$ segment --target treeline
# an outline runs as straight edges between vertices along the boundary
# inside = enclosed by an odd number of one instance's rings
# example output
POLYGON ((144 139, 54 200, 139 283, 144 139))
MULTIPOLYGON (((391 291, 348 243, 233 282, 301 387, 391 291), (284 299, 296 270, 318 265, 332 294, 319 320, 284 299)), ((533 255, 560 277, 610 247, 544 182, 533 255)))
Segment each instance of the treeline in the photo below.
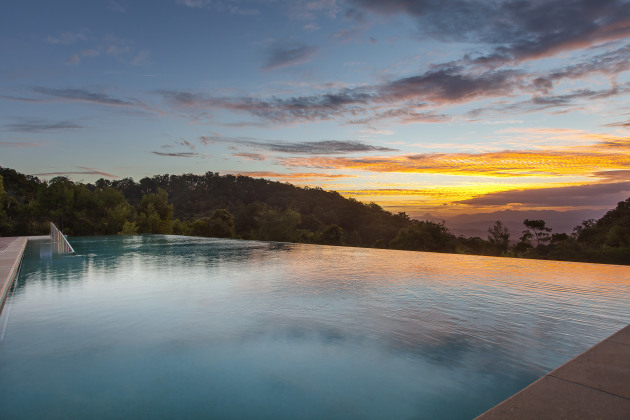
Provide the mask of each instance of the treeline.
POLYGON ((68 235, 95 235, 153 233, 295 242, 519 257, 630 264, 630 198, 599 220, 589 220, 576 227, 572 235, 552 233, 543 220, 525 220, 522 235, 517 242, 510 240, 510 233, 500 221, 489 227, 487 238, 454 236, 443 223, 414 220, 404 213, 393 214, 372 203, 368 204, 342 197, 339 193, 243 176, 225 175, 209 172, 204 175, 161 175, 144 178, 137 182, 130 178, 112 181, 100 179, 93 184, 76 183, 65 177, 56 177, 47 182, 0 166, 0 236, 48 234, 47 221, 52 221, 68 235))

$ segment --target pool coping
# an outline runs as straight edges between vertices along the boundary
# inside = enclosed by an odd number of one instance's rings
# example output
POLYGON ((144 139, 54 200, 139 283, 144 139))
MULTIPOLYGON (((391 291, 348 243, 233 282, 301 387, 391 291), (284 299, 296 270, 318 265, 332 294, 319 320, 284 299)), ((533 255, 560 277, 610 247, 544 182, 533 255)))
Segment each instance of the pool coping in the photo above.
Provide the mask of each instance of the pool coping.
POLYGON ((506 400, 477 417, 478 420, 509 419, 626 419, 630 418, 630 324, 546 375, 506 400))
POLYGON ((50 239, 50 236, 23 236, 19 237, 5 237, 2 239, 13 239, 0 253, 0 315, 3 308, 10 289, 18 273, 24 251, 28 241, 37 240, 43 240, 50 239))

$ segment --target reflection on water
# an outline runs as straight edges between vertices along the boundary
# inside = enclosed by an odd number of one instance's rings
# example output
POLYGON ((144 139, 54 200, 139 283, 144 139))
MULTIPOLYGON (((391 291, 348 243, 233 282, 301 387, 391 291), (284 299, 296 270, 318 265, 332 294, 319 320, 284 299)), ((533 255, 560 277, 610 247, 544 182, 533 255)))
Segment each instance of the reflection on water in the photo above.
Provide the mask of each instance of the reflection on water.
POLYGON ((76 256, 60 256, 30 245, 14 295, 5 339, 0 345, 0 403, 4 418, 64 417, 138 418, 200 417, 205 418, 472 418, 630 322, 630 271, 627 267, 382 250, 165 236, 121 236, 73 239, 76 256))

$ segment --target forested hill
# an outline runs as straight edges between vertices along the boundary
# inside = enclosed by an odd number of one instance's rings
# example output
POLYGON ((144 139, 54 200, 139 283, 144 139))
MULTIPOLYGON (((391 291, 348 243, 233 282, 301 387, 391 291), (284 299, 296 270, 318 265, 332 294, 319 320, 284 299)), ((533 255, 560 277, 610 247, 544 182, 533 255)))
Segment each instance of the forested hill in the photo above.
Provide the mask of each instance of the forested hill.
POLYGON ((21 174, 11 169, 0 168, 7 197, 2 207, 7 214, 2 234, 23 234, 29 221, 36 218, 51 219, 64 228, 64 233, 72 235, 117 234, 126 230, 142 233, 169 233, 271 240, 371 246, 386 245, 396 237, 400 229, 411 225, 412 221, 405 213, 393 214, 374 204, 365 204, 319 188, 302 188, 288 184, 243 176, 221 175, 211 172, 201 175, 160 175, 134 182, 131 178, 112 181, 100 179, 94 184, 75 183, 64 177, 56 177, 45 183, 34 177, 21 174))
POLYGON ((518 242, 509 239, 512 234, 500 221, 489 227, 487 238, 455 236, 440 222, 412 220, 404 213, 393 214, 372 203, 368 204, 342 197, 339 193, 243 176, 225 175, 209 172, 204 175, 160 175, 135 181, 130 178, 112 181, 101 179, 93 184, 76 183, 63 176, 46 181, 0 166, 0 236, 47 234, 47 221, 53 220, 67 235, 85 235, 157 233, 251 239, 446 252, 612 263, 630 265, 630 197, 599 220, 587 220, 575 228, 572 235, 552 233, 543 220, 524 220, 523 232, 515 232, 512 238, 521 236, 518 242))

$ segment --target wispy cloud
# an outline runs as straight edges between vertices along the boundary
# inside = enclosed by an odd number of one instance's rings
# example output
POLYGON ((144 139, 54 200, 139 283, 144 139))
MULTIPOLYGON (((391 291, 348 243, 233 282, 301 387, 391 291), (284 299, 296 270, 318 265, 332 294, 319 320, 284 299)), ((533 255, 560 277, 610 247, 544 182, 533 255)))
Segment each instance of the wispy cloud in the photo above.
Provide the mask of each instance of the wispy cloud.
POLYGON ((267 150, 280 153, 304 155, 329 155, 378 151, 385 152, 397 151, 388 147, 370 145, 356 141, 349 141, 329 140, 305 142, 294 142, 264 141, 245 138, 230 138, 217 135, 212 136, 201 136, 201 142, 206 145, 218 142, 226 143, 230 143, 253 148, 267 150))
POLYGON ((0 141, 0 147, 18 148, 31 147, 37 147, 41 146, 41 144, 32 142, 12 142, 0 141))
POLYGON ((184 157, 186 158, 195 157, 199 156, 199 153, 193 152, 170 152, 170 153, 154 151, 150 153, 152 153, 160 156, 173 157, 184 157))
POLYGON ((109 9, 116 12, 121 13, 126 13, 127 11, 126 7, 123 6, 119 3, 115 1, 111 0, 109 3, 109 9))
POLYGON ((314 46, 302 45, 287 46, 281 45, 273 45, 267 52, 267 56, 261 69, 267 71, 275 70, 288 67, 291 67, 307 63, 313 59, 319 48, 314 46))
POLYGON ((99 92, 94 92, 83 89, 73 88, 69 88, 59 89, 43 87, 33 87, 33 91, 40 94, 65 100, 91 103, 95 104, 111 106, 121 106, 126 107, 140 104, 137 101, 117 98, 111 96, 105 93, 99 92))
POLYGON ((61 121, 53 122, 46 120, 34 118, 20 118, 17 123, 7 124, 4 125, 5 130, 19 132, 30 132, 32 133, 37 132, 66 131, 80 129, 85 127, 72 121, 61 121))
POLYGON ((235 15, 250 16, 255 16, 261 14, 260 10, 253 8, 246 8, 238 6, 234 1, 206 0, 177 0, 177 4, 181 4, 193 8, 207 8, 218 11, 225 11, 235 15))
POLYGON ((35 173, 30 175, 37 176, 58 176, 81 175, 98 175, 110 178, 119 178, 119 176, 87 167, 79 166, 76 168, 83 169, 80 171, 73 170, 69 171, 61 171, 51 172, 35 173))
POLYGON ((89 39, 90 35, 90 31, 86 29, 82 29, 81 31, 77 32, 65 32, 56 36, 50 35, 43 40, 47 43, 52 44, 63 44, 68 45, 73 44, 79 41, 85 41, 89 39))
POLYGON ((266 160, 267 157, 264 155, 256 153, 236 153, 231 156, 235 157, 253 161, 262 161, 266 160))

